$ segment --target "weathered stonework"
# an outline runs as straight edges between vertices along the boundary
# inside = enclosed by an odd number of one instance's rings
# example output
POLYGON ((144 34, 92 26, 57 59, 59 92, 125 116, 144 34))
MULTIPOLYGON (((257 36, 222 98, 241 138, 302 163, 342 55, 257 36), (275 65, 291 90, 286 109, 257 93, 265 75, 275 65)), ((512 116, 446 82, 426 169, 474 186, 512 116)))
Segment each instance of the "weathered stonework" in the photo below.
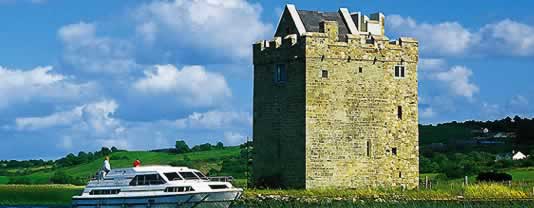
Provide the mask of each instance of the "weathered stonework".
POLYGON ((286 8, 279 24, 274 40, 257 42, 253 47, 254 73, 253 140, 255 152, 253 167, 253 176, 257 185, 271 185, 278 182, 282 187, 305 188, 317 188, 400 187, 415 188, 418 184, 418 127, 417 78, 418 42, 410 38, 403 38, 393 41, 384 36, 383 28, 384 16, 376 13, 377 24, 383 27, 373 34, 367 33, 361 23, 357 24, 359 32, 340 32, 339 21, 320 21, 319 31, 299 34, 290 10, 286 8), (287 81, 278 82, 274 79, 276 64, 285 64, 287 81), (404 77, 395 77, 395 66, 404 66, 405 70, 404 77))

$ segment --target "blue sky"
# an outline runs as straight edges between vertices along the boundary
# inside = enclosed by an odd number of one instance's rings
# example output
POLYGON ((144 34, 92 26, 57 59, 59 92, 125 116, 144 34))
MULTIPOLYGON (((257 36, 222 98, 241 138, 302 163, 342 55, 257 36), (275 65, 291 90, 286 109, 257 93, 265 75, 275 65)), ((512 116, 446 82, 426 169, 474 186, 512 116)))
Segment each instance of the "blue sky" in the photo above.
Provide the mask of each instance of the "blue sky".
POLYGON ((534 14, 530 11, 534 3, 524 0, 516 1, 512 4, 500 1, 487 1, 483 3, 471 1, 405 1, 401 3, 389 1, 250 1, 243 0, 134 1, 0 0, 0 73, 0 159, 56 158, 70 152, 93 151, 104 145, 130 149, 150 149, 171 147, 176 139, 185 139, 190 145, 221 141, 228 145, 238 144, 251 135, 252 81, 251 44, 258 40, 271 38, 285 4, 295 4, 297 9, 335 11, 340 7, 369 14, 379 11, 386 15, 386 34, 391 40, 406 35, 420 40, 419 91, 421 123, 434 123, 450 121, 498 119, 509 115, 534 116, 534 89, 531 79, 534 73, 534 14))

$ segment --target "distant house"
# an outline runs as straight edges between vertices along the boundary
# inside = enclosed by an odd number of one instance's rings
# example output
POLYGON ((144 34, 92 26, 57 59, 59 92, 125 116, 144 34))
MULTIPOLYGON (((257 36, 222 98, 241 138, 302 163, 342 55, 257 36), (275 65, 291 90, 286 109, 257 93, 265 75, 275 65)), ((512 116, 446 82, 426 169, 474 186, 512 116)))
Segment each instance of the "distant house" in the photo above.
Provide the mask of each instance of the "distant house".
POLYGON ((519 160, 526 159, 528 156, 519 151, 515 152, 516 151, 512 151, 512 153, 508 153, 498 154, 496 157, 496 161, 503 160, 519 160))
POLYGON ((519 151, 517 152, 514 154, 513 153, 512 160, 519 160, 526 159, 527 157, 527 156, 519 151))

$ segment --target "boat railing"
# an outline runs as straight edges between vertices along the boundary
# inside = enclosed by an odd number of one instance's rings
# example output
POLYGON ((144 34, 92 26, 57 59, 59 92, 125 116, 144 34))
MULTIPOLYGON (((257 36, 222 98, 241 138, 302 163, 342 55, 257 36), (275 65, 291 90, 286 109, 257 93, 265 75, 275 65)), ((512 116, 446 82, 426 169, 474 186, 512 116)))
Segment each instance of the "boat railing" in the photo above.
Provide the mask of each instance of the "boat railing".
POLYGON ((233 177, 231 176, 218 176, 214 177, 208 177, 209 181, 222 182, 231 182, 233 181, 233 177))

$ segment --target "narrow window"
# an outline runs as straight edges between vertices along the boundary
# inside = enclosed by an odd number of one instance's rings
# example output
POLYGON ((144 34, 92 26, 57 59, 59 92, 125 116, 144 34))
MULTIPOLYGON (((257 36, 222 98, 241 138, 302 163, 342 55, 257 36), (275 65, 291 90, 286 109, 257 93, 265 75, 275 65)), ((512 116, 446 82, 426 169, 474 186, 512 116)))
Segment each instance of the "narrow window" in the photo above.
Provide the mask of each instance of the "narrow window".
POLYGON ((359 73, 363 73, 363 68, 361 67, 359 67, 359 73))
POLYGON ((397 148, 396 147, 392 148, 392 152, 391 150, 392 154, 392 155, 396 156, 397 154, 397 148))
POLYGON ((397 113, 398 119, 400 119, 401 121, 402 117, 402 106, 398 106, 397 109, 397 113))
POLYGON ((275 67, 274 80, 276 83, 280 83, 285 82, 287 81, 287 77, 286 66, 285 64, 276 64, 275 67))
POLYGON ((402 173, 403 172, 399 171, 399 178, 402 178, 402 173))
POLYGON ((326 70, 322 70, 321 73, 321 77, 324 78, 328 78, 328 71, 326 70))
POLYGON ((405 66, 399 65, 400 66, 395 66, 394 71, 395 69, 395 77, 398 78, 405 77, 405 66))
POLYGON ((370 141, 367 141, 366 149, 367 148, 366 154, 369 158, 371 154, 371 145, 370 141))

